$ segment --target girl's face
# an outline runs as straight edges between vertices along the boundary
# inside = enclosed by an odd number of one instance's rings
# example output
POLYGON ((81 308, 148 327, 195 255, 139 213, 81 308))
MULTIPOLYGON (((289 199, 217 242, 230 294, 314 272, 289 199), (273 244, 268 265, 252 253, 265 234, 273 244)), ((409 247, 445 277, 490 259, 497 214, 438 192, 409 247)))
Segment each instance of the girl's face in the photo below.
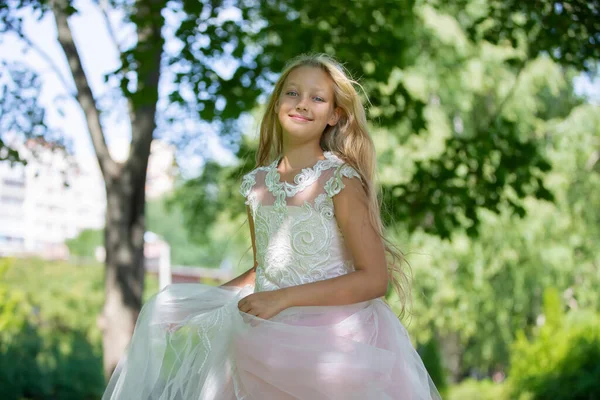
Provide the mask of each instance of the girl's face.
POLYGON ((292 140, 296 143, 304 143, 314 140, 319 141, 321 136, 327 125, 335 125, 339 118, 339 109, 334 107, 334 83, 328 74, 323 69, 307 66, 296 68, 290 72, 284 83, 282 91, 279 95, 277 114, 284 132, 284 140, 292 140))

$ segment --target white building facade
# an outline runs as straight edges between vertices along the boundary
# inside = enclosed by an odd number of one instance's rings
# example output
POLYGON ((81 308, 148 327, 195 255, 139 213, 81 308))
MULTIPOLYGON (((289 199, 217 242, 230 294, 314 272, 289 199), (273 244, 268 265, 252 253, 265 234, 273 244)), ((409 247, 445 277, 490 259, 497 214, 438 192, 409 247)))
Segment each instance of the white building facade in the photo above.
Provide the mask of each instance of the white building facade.
MULTIPOLYGON (((96 159, 92 159, 76 162, 61 150, 53 151, 47 143, 30 140, 19 150, 22 158, 28 161, 26 166, 0 162, 0 256, 11 255, 35 255, 47 258, 68 258, 68 250, 64 244, 66 240, 77 236, 84 229, 103 229, 105 222, 106 200, 104 184, 96 159), (33 156, 34 150, 38 156, 33 156)), ((175 149, 161 143, 153 144, 152 154, 149 160, 147 190, 149 198, 156 197, 172 190, 176 171, 175 166, 175 149)))
POLYGON ((105 193, 102 179, 96 168, 84 168, 75 162, 62 150, 55 150, 43 141, 30 140, 19 149, 22 158, 27 160, 27 165, 11 165, 7 162, 0 163, 0 255, 15 254, 28 254, 51 258, 66 258, 69 254, 64 244, 65 240, 75 237, 84 229, 100 229, 104 226, 105 204, 105 193))

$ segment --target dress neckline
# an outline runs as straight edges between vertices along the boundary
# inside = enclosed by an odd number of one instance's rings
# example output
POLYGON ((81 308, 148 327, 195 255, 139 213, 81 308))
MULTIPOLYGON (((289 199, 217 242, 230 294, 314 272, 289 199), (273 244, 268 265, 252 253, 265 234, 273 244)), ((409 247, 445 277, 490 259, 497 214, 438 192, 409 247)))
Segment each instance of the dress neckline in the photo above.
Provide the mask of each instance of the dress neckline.
POLYGON ((292 182, 282 180, 279 172, 277 168, 283 156, 278 157, 271 165, 273 182, 283 186, 289 189, 293 188, 304 183, 312 176, 320 174, 320 166, 327 161, 336 158, 330 151, 324 151, 323 154, 324 158, 316 161, 312 166, 304 168, 294 176, 292 182))
POLYGON ((323 154, 325 158, 317 161, 313 166, 302 169, 294 178, 293 183, 285 181, 281 181, 279 172, 277 169, 281 157, 277 158, 268 168, 265 178, 265 182, 267 189, 276 199, 275 204, 285 208, 286 201, 285 197, 291 197, 304 190, 317 181, 323 171, 341 164, 343 162, 335 155, 329 151, 325 151, 323 154))

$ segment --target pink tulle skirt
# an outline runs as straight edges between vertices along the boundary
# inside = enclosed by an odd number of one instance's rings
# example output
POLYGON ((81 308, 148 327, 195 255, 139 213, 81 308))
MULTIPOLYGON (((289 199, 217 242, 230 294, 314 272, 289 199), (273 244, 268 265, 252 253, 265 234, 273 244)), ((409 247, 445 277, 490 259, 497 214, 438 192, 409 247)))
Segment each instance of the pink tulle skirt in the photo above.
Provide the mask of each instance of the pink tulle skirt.
POLYGON ((157 294, 143 307, 127 352, 118 365, 103 396, 103 400, 274 400, 303 399, 309 400, 332 399, 412 400, 439 399, 439 395, 411 342, 405 329, 390 308, 380 299, 346 306, 314 307, 292 307, 267 321, 241 312, 237 308, 238 301, 253 292, 253 288, 212 287, 200 284, 177 284, 169 286, 157 294))

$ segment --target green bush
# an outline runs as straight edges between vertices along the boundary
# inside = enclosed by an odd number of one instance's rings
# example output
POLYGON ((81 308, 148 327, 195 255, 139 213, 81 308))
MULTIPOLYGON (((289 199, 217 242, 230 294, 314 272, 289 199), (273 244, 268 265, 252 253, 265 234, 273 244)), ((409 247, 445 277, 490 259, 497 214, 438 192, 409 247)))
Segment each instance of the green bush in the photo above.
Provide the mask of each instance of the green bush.
POLYGON ((418 348, 419 353, 424 364, 432 380, 435 384, 440 393, 445 393, 447 386, 447 381, 439 349, 438 341, 434 338, 432 338, 426 343, 418 348))
POLYGON ((444 399, 447 400, 509 400, 505 384, 498 384, 488 379, 479 381, 472 379, 466 379, 459 384, 450 387, 444 399))
POLYGON ((65 269, 65 264, 50 263, 44 266, 40 260, 31 261, 36 268, 27 267, 19 259, 19 269, 14 268, 12 260, 0 260, 0 336, 0 398, 5 400, 34 399, 95 399, 101 396, 104 385, 101 350, 97 335, 91 335, 90 319, 83 315, 84 310, 91 311, 90 300, 94 303, 94 295, 76 291, 72 292, 64 286, 62 295, 57 287, 71 284, 70 279, 81 277, 77 273, 69 274, 65 269), (46 276, 51 269, 61 269, 65 278, 52 281, 35 279, 29 274, 37 272, 38 278, 46 276), (19 285, 15 284, 15 278, 29 276, 28 282, 21 281, 19 285), (35 286, 37 294, 33 295, 29 291, 33 291, 35 286))
MULTIPOLYGON (((0 400, 20 400, 29 399, 44 400, 99 399, 104 389, 104 379, 102 367, 101 333, 95 322, 104 302, 104 266, 97 263, 75 265, 63 262, 51 262, 39 259, 6 259, 0 259, 0 400)), ((156 277, 147 276, 144 296, 145 300, 158 290, 156 277)))
POLYGON ((600 398, 600 315, 590 311, 572 311, 567 314, 563 312, 559 295, 555 290, 548 290, 544 295, 544 311, 545 323, 534 334, 532 339, 528 339, 523 333, 519 333, 512 349, 512 362, 510 372, 510 381, 513 394, 513 398, 524 399, 584 400, 600 398))
POLYGON ((95 251, 98 246, 102 246, 104 242, 104 230, 85 229, 76 237, 66 241, 66 244, 69 249, 71 256, 94 258, 95 254, 95 251))

